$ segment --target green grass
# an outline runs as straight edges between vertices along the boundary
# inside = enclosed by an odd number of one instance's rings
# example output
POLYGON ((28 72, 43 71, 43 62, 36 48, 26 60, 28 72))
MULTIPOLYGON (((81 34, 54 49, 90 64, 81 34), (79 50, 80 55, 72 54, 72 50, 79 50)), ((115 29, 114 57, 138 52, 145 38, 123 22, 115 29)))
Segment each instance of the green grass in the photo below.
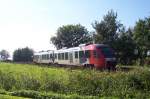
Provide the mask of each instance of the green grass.
POLYGON ((29 99, 31 98, 26 98, 13 96, 7 95, 1 95, 0 93, 0 99, 29 99))
POLYGON ((119 71, 113 72, 93 70, 87 69, 75 69, 65 68, 49 67, 51 68, 44 67, 40 67, 36 65, 20 64, 4 63, 0 63, 0 94, 4 94, 12 96, 20 96, 30 98, 40 98, 38 99, 44 98, 61 99, 98 99, 101 97, 103 99, 116 99, 137 98, 141 99, 150 98, 150 73, 149 68, 143 68, 141 67, 132 69, 131 71, 125 71, 127 72, 119 71))

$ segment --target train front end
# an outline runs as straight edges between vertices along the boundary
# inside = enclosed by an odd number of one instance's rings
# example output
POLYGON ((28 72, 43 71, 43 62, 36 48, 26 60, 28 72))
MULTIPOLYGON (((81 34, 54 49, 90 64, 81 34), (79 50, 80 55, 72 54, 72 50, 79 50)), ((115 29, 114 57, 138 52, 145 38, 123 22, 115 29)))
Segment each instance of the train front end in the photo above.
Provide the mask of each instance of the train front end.
POLYGON ((100 68, 101 70, 101 68, 110 69, 115 69, 115 67, 117 63, 116 58, 114 52, 109 46, 105 45, 103 45, 97 44, 95 48, 96 48, 96 53, 97 57, 95 66, 96 68, 100 68))

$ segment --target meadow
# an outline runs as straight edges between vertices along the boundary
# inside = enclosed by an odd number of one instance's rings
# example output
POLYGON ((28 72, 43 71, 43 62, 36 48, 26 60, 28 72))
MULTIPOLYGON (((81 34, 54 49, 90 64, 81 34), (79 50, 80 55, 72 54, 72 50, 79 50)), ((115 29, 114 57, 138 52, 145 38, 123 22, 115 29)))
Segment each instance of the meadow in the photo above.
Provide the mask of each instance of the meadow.
POLYGON ((147 67, 135 67, 134 69, 127 71, 101 71, 93 69, 81 69, 63 68, 51 66, 47 67, 48 66, 41 66, 30 64, 24 64, 6 63, 2 63, 1 61, 0 66, 0 98, 6 96, 6 99, 10 97, 16 97, 13 99, 17 99, 17 95, 19 99, 27 98, 46 99, 99 99, 129 99, 133 98, 140 99, 150 98, 150 69, 147 67))

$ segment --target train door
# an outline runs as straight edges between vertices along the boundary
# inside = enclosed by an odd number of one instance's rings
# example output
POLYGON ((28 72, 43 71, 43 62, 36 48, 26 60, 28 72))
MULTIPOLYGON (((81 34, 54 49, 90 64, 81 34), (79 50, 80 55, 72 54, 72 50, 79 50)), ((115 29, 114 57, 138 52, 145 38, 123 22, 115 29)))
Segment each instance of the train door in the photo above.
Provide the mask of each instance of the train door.
POLYGON ((74 51, 73 54, 73 61, 74 65, 80 65, 79 62, 79 51, 74 51))
POLYGON ((73 53, 71 52, 69 52, 69 57, 70 63, 73 63, 73 53))
POLYGON ((39 55, 39 63, 43 62, 42 61, 42 55, 39 55))
POLYGON ((100 52, 100 49, 95 49, 97 50, 93 50, 94 62, 94 63, 96 66, 97 67, 101 67, 105 65, 104 57, 103 56, 100 52))

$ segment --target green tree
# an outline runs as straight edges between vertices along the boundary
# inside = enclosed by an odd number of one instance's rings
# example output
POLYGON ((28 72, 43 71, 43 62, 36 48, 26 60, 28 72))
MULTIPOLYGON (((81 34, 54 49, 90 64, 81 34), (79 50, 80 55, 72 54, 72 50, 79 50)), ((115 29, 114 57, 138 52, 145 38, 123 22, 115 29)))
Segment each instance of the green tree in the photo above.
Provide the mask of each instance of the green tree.
POLYGON ((31 62, 33 58, 33 50, 27 47, 26 48, 18 49, 14 51, 13 56, 13 61, 18 62, 31 62))
POLYGON ((134 52, 136 48, 136 45, 133 39, 133 30, 129 28, 127 31, 125 29, 121 31, 117 40, 115 44, 116 48, 116 50, 118 53, 119 61, 121 64, 130 65, 134 63, 133 61, 136 59, 136 54, 134 52))
POLYGON ((0 55, 3 60, 7 60, 9 57, 10 56, 8 51, 4 50, 1 50, 0 53, 0 55))
POLYGON ((138 49, 140 61, 140 64, 143 65, 144 61, 145 57, 146 59, 146 54, 149 49, 150 51, 150 17, 144 19, 140 19, 137 23, 136 21, 136 24, 134 28, 134 36, 133 34, 134 38, 134 39, 137 45, 138 45, 138 49))
POLYGON ((116 13, 112 10, 111 10, 103 17, 103 21, 102 19, 99 23, 99 21, 95 21, 92 25, 96 32, 95 37, 96 43, 102 43, 106 44, 113 45, 112 43, 118 38, 118 32, 122 29, 123 25, 117 20, 117 13, 116 13))
POLYGON ((71 47, 75 47, 79 45, 80 44, 92 42, 91 41, 89 33, 85 27, 79 24, 76 25, 66 25, 58 28, 56 35, 57 36, 52 37, 51 39, 52 43, 56 46, 57 49, 60 49, 64 47, 70 48, 71 47))

